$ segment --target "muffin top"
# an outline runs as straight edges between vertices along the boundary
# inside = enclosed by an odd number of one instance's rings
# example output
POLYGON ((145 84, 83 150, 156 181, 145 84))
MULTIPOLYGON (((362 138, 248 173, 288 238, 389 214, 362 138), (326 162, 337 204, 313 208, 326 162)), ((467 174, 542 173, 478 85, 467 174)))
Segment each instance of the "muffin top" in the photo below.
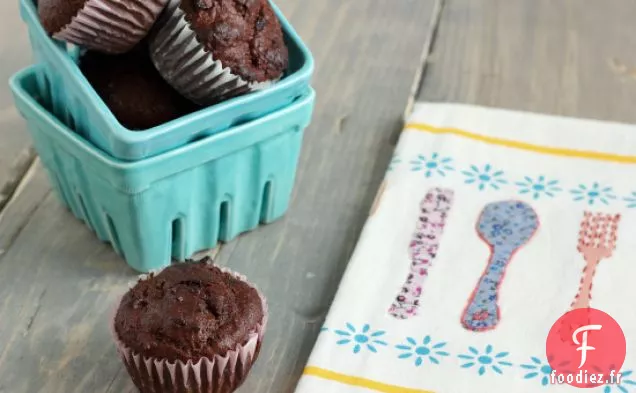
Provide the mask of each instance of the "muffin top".
POLYGON ((44 28, 50 35, 58 32, 68 25, 72 20, 84 6, 87 0, 38 0, 38 10, 41 22, 44 28))
POLYGON ((288 65, 288 50, 284 42, 281 25, 272 8, 267 0, 181 0, 181 6, 186 14, 186 18, 195 32, 199 40, 209 52, 213 54, 215 60, 220 60, 224 67, 228 67, 237 75, 250 82, 261 82, 279 79, 288 65))
POLYGON ((165 82, 153 65, 144 43, 124 55, 108 55, 95 52, 88 52, 80 59, 80 67, 87 79, 120 123, 125 127, 132 130, 145 130, 165 123, 195 111, 200 108, 179 94, 165 82))
POLYGON ((120 341, 137 353, 147 357, 166 359, 172 362, 176 360, 197 362, 201 357, 212 357, 217 354, 222 356, 248 341, 251 333, 255 332, 257 325, 263 322, 264 312, 262 300, 257 291, 246 283, 210 264, 205 261, 172 265, 156 275, 150 275, 146 280, 141 280, 123 297, 115 318, 115 329, 120 341))

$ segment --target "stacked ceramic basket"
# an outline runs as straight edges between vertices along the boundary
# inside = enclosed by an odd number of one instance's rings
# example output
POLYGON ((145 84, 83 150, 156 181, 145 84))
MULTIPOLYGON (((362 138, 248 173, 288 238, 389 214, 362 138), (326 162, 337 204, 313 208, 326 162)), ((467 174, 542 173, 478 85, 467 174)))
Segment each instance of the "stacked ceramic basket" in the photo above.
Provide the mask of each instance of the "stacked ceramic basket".
POLYGON ((289 65, 282 79, 270 87, 221 102, 143 132, 132 131, 122 126, 88 82, 78 67, 79 48, 51 38, 41 26, 34 0, 21 0, 21 15, 27 24, 36 64, 16 74, 10 82, 17 108, 27 121, 36 148, 58 198, 103 241, 108 242, 137 271, 146 272, 167 266, 174 260, 184 260, 198 251, 215 247, 219 241, 228 241, 240 234, 280 218, 288 208, 304 131, 311 119, 315 94, 310 86, 313 64, 311 54, 279 10, 272 5, 282 25, 289 56, 289 65))

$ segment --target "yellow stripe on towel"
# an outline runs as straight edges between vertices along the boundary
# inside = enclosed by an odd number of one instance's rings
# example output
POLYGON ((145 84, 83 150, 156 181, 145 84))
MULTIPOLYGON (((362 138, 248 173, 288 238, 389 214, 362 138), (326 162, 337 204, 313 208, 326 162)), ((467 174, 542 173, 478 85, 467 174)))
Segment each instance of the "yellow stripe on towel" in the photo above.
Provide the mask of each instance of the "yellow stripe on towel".
POLYGON ((502 146, 544 154, 559 156, 597 160, 628 164, 636 164, 636 156, 630 156, 592 151, 588 151, 539 145, 513 140, 488 136, 475 133, 455 128, 437 127, 421 123, 407 123, 404 130, 412 130, 440 134, 448 134, 489 144, 502 146))
POLYGON ((342 374, 316 367, 306 367, 303 374, 307 376, 311 376, 327 380, 333 381, 352 386, 360 387, 379 392, 388 393, 434 393, 434 392, 391 385, 364 378, 342 374))

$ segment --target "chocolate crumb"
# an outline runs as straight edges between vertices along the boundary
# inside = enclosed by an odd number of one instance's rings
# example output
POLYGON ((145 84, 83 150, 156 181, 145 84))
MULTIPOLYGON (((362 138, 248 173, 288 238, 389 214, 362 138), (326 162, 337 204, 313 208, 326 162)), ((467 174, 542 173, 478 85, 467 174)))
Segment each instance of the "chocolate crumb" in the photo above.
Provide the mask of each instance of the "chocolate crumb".
POLYGON ((212 8, 214 1, 215 0, 196 0, 196 7, 201 10, 206 10, 212 8))
POLYGON ((260 32, 261 31, 264 29, 267 24, 267 21, 261 16, 260 16, 256 23, 256 30, 260 32))

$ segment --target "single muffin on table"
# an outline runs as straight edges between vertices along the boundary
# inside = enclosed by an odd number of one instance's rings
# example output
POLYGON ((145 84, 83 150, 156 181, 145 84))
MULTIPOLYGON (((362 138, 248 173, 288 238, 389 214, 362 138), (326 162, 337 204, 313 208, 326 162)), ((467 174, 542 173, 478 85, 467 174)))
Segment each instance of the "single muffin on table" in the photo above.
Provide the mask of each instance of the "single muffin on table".
POLYGON ((38 10, 41 22, 45 30, 54 38, 75 44, 85 48, 107 53, 118 54, 126 52, 135 46, 146 36, 165 7, 169 0, 38 0, 38 10))
POLYGON ((174 88, 189 99, 202 105, 209 105, 254 90, 265 88, 281 78, 288 65, 289 56, 280 22, 268 0, 170 0, 149 39, 152 59, 159 72, 174 88))
POLYGON ((97 52, 88 52, 80 58, 80 68, 85 77, 117 119, 123 126, 131 130, 140 131, 160 125, 198 110, 200 107, 183 97, 164 81, 152 64, 145 45, 141 44, 128 53, 120 55, 108 55, 97 52))
POLYGON ((258 356, 267 320, 267 306, 264 298, 256 288, 239 275, 212 265, 208 258, 200 262, 189 262, 174 265, 141 279, 123 297, 116 312, 113 324, 113 332, 117 347, 128 371, 138 389, 143 393, 160 393, 168 391, 191 391, 211 393, 232 393, 242 384, 258 356))

